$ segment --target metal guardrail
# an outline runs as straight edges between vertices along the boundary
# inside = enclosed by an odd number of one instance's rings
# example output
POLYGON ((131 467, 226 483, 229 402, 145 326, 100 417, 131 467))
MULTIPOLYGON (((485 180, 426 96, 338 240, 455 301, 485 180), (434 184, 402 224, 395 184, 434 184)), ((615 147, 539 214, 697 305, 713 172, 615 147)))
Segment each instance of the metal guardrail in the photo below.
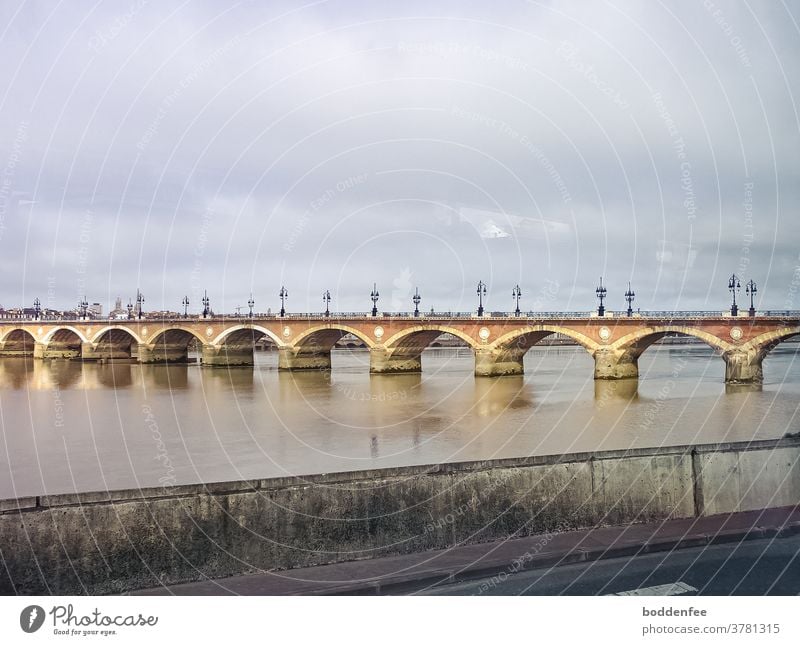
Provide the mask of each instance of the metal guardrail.
MULTIPOLYGON (((332 312, 327 316, 323 313, 286 313, 283 317, 278 314, 222 315, 205 318, 197 316, 162 318, 123 319, 95 318, 82 319, 42 317, 38 319, 32 317, 20 318, 1 318, 0 323, 54 323, 77 324, 87 322, 117 323, 122 324, 134 322, 196 322, 216 320, 238 320, 243 322, 259 320, 301 320, 376 319, 413 319, 422 320, 451 319, 478 320, 507 319, 534 320, 603 319, 594 312, 559 312, 533 311, 521 312, 519 316, 512 312, 490 312, 480 317, 474 312, 420 312, 419 316, 411 312, 380 312, 375 318, 368 312, 332 312)), ((732 319, 727 312, 715 311, 698 311, 680 310, 678 311, 638 311, 633 314, 633 319, 684 320, 699 319, 715 319, 748 320, 748 315, 732 319)), ((784 319, 795 320, 800 318, 800 310, 763 310, 756 313, 756 318, 784 319)), ((609 320, 628 319, 626 311, 607 311, 605 318, 609 320)))

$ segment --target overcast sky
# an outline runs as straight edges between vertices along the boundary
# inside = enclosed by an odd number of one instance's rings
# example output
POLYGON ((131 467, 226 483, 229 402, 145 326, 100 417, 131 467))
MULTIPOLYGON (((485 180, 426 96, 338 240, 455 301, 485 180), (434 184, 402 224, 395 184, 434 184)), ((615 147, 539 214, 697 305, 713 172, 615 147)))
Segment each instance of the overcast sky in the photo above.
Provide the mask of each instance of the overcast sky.
POLYGON ((29 306, 36 296, 47 306, 73 308, 81 296, 108 307, 119 294, 126 303, 141 287, 148 309, 177 309, 186 294, 197 312, 205 288, 216 310, 231 311, 254 295, 257 310, 277 309, 281 284, 289 290, 289 311, 321 310, 323 290, 331 290, 335 311, 367 310, 373 281, 378 284, 382 310, 409 310, 417 286, 427 310, 474 309, 478 279, 487 282, 489 310, 512 309, 511 287, 520 283, 523 309, 586 310, 595 307, 594 290, 602 274, 612 309, 622 309, 629 279, 642 309, 723 309, 730 304, 726 284, 731 273, 757 281, 762 308, 800 308, 799 132, 800 8, 779 2, 345 2, 77 2, 5 2, 0 5, 0 304, 29 306))

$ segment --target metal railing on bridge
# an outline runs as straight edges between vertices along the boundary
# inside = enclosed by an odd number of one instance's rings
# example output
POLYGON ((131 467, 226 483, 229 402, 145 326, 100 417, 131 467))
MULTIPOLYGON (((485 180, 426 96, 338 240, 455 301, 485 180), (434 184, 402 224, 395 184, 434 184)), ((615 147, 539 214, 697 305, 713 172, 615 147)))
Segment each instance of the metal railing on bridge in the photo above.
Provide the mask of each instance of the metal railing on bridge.
MULTIPOLYGON (((487 320, 498 319, 545 320, 584 319, 628 319, 626 311, 606 311, 605 317, 598 317, 595 311, 524 311, 518 315, 513 312, 492 311, 480 316, 474 311, 466 312, 440 311, 442 312, 421 312, 417 315, 412 312, 379 312, 378 317, 372 316, 370 312, 332 312, 328 315, 322 312, 301 313, 299 312, 287 313, 283 316, 277 313, 231 314, 216 315, 205 318, 199 315, 164 317, 149 317, 126 319, 95 317, 80 318, 43 316, 37 319, 32 317, 0 318, 0 323, 10 322, 31 324, 36 322, 74 324, 84 322, 97 322, 126 324, 149 321, 167 321, 172 322, 187 321, 196 322, 206 320, 239 320, 243 322, 261 320, 306 320, 310 319, 325 320, 350 319, 416 319, 420 320, 463 319, 487 320)), ((707 310, 703 311, 681 310, 650 311, 650 310, 634 312, 632 319, 685 320, 712 318, 730 318, 729 312, 707 310)), ((800 320, 800 310, 763 310, 755 312, 757 318, 800 320)), ((740 315, 739 319, 746 319, 750 316, 740 315)))

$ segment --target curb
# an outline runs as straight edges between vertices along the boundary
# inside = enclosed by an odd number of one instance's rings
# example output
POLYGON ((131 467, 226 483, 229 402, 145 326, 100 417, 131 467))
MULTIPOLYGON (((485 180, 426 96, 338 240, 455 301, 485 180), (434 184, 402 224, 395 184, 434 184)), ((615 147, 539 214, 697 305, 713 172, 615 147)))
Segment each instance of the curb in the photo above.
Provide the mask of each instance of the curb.
POLYGON ((778 539, 800 534, 800 521, 776 527, 759 527, 725 530, 714 533, 650 540, 643 543, 591 548, 579 547, 569 551, 537 555, 518 565, 506 562, 489 565, 460 568, 445 568, 413 574, 403 574, 380 580, 344 584, 290 594, 295 595, 402 595, 428 588, 483 578, 503 575, 510 576, 519 572, 560 566, 582 562, 589 562, 723 544, 728 544, 770 538, 778 539))

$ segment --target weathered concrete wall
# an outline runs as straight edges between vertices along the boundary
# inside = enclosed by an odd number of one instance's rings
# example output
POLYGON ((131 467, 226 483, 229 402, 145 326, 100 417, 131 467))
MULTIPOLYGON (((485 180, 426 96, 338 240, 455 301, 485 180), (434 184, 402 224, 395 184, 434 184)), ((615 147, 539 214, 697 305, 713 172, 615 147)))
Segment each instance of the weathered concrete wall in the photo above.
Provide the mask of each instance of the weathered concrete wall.
POLYGON ((588 453, 464 463, 166 488, 51 496, 0 501, 0 592, 5 593, 110 593, 171 582, 374 557, 555 530, 644 521, 798 504, 800 500, 800 439, 588 453))

